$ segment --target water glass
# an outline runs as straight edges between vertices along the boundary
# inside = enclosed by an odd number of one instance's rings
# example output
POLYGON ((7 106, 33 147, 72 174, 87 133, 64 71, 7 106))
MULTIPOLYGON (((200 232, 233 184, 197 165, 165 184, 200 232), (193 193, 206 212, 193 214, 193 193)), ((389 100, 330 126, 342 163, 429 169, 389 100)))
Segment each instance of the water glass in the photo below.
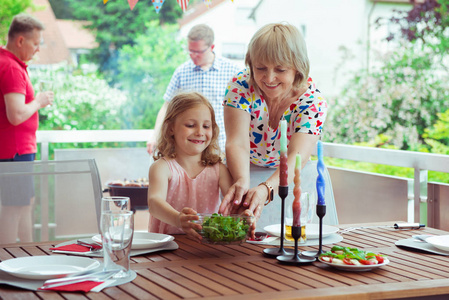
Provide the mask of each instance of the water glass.
MULTIPOLYGON (((301 243, 305 243, 307 239, 306 234, 306 226, 311 222, 313 215, 314 210, 312 209, 315 207, 314 203, 315 203, 313 194, 307 192, 303 192, 300 199, 301 207, 300 221, 301 225, 301 238, 297 241, 301 243)), ((287 201, 290 205, 286 206, 285 231, 285 239, 290 241, 294 241, 294 240, 291 234, 291 230, 293 219, 293 213, 291 204, 292 204, 293 199, 291 201, 287 201)))
POLYGON ((51 91, 53 92, 53 83, 52 81, 44 80, 39 80, 39 90, 40 92, 51 91))
POLYGON ((130 198, 128 197, 115 196, 111 197, 103 197, 101 203, 101 211, 102 213, 108 211, 129 211, 130 209, 130 198))
POLYGON ((130 276, 130 253, 134 229, 134 222, 133 211, 106 211, 102 213, 101 222, 102 239, 103 245, 104 267, 104 271, 115 270, 119 271, 112 278, 124 278, 130 276))

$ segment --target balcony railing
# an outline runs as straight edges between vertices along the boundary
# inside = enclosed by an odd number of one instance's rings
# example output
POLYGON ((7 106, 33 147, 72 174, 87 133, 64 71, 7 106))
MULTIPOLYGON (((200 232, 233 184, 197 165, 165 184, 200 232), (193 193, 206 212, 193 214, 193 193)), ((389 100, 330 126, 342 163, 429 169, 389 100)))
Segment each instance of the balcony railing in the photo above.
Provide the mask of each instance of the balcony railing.
MULTIPOLYGON (((447 197, 449 193, 449 186, 444 184, 436 184, 437 188, 432 187, 432 192, 428 193, 429 186, 428 179, 428 171, 449 172, 449 156, 416 152, 384 149, 328 143, 324 143, 324 156, 342 159, 401 167, 414 168, 414 174, 412 198, 412 209, 408 210, 407 221, 423 222, 436 227, 445 227, 437 213, 446 208, 449 204, 447 197), (428 205, 431 201, 433 210, 428 212, 428 205), (434 206, 438 199, 438 206, 434 206), (430 193, 433 198, 428 198, 430 193)), ((37 140, 41 147, 41 160, 49 160, 49 143, 77 143, 100 142, 147 142, 153 134, 154 130, 102 130, 96 131, 80 130, 78 131, 37 131, 37 140)), ((361 200, 372 205, 384 205, 388 203, 382 203, 383 193, 388 191, 379 190, 378 195, 369 199, 359 194, 360 199, 352 199, 353 202, 361 200)), ((371 177, 358 185, 370 185, 375 177, 371 177)), ((336 193, 336 201, 343 203, 348 200, 346 195, 337 200, 338 193, 336 193)), ((339 181, 339 185, 352 184, 344 180, 336 180, 332 177, 333 182, 339 181)), ((334 173, 330 167, 331 176, 338 174, 344 177, 338 168, 334 173)), ((383 180, 387 179, 392 182, 394 178, 390 176, 384 176, 383 180)), ((333 183, 334 190, 341 188, 333 183)), ((346 212, 338 211, 340 220, 340 215, 346 212)), ((351 221, 349 216, 348 218, 343 220, 351 221)), ((358 171, 348 171, 353 173, 358 171)))

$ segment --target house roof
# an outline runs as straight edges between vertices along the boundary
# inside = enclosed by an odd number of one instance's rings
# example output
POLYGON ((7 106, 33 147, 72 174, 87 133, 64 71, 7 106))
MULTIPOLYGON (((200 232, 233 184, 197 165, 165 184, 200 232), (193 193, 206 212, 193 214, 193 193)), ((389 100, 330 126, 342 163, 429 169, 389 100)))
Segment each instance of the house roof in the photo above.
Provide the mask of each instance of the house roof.
POLYGON ((44 9, 38 11, 30 12, 29 13, 38 19, 44 24, 45 28, 43 35, 44 42, 40 47, 40 51, 36 54, 34 58, 29 64, 38 65, 56 64, 65 61, 71 62, 71 58, 69 50, 67 46, 56 22, 56 18, 50 5, 48 0, 34 0, 33 3, 39 7, 44 7, 44 9))
POLYGON ((94 35, 90 33, 90 31, 83 27, 90 23, 86 21, 66 20, 57 19, 56 22, 63 37, 66 45, 69 49, 93 49, 98 47, 98 44, 95 40, 94 35))

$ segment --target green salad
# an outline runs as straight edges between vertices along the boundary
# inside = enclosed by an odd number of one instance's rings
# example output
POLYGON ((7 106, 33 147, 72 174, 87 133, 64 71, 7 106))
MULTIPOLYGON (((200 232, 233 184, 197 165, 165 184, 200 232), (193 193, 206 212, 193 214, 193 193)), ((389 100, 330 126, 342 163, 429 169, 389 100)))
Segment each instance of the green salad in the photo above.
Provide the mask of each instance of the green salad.
POLYGON ((220 214, 215 213, 210 216, 204 216, 204 219, 202 223, 202 230, 201 232, 204 238, 210 242, 217 243, 228 243, 242 241, 247 235, 250 224, 248 220, 249 217, 241 216, 223 216, 220 214))

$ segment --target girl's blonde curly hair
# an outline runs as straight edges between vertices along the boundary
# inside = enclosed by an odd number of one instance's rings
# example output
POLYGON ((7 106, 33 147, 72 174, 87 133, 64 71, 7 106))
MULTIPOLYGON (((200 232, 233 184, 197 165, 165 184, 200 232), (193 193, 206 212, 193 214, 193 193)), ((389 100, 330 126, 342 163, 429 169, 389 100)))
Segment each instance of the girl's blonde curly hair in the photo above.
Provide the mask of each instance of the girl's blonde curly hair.
POLYGON ((196 92, 184 92, 178 94, 169 102, 164 120, 163 121, 157 142, 156 150, 153 158, 157 160, 163 157, 170 158, 176 158, 174 135, 170 134, 170 129, 173 128, 176 118, 181 114, 189 109, 204 105, 208 108, 211 114, 212 128, 212 136, 210 144, 203 152, 201 158, 203 165, 213 165, 221 161, 220 154, 220 149, 218 145, 219 128, 216 122, 213 108, 208 100, 202 95, 196 92))

